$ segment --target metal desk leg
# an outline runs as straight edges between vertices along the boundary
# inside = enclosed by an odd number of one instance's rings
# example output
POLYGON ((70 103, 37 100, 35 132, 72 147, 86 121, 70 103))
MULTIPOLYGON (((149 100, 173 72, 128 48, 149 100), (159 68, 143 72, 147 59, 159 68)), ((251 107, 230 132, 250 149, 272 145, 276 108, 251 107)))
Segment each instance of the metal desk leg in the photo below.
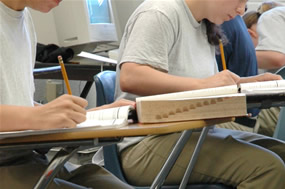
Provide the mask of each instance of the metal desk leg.
POLYGON ((168 175, 173 166, 183 149, 185 145, 189 139, 192 133, 192 130, 185 130, 187 131, 183 131, 180 137, 174 147, 168 158, 164 164, 162 168, 157 176, 153 182, 150 188, 151 189, 160 188, 168 175))
POLYGON ((187 168, 183 178, 179 187, 179 189, 183 189, 186 188, 187 183, 190 177, 192 171, 197 160, 199 152, 200 152, 202 145, 207 135, 209 130, 212 127, 204 127, 202 131, 200 136, 193 153, 190 161, 187 168))
POLYGON ((49 165, 35 186, 34 189, 45 189, 50 183, 58 172, 64 165, 73 155, 76 151, 77 151, 78 147, 74 147, 72 148, 62 148, 55 156, 51 161, 49 165))

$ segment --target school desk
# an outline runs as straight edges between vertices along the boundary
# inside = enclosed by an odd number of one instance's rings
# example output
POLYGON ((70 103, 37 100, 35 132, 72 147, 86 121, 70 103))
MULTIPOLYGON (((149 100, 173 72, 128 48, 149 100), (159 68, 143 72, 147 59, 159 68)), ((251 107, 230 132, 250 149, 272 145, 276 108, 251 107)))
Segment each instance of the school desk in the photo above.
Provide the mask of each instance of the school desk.
MULTIPOLYGON (((77 151, 80 146, 99 146, 106 145, 118 142, 124 137, 131 136, 143 136, 151 134, 164 134, 183 131, 180 138, 174 148, 172 152, 158 176, 153 185, 158 186, 162 185, 164 180, 183 148, 186 142, 191 135, 193 129, 203 128, 203 130, 189 165, 190 168, 193 167, 198 156, 199 151, 205 137, 210 127, 207 127, 217 124, 232 121, 234 118, 221 118, 223 119, 200 120, 168 123, 152 124, 131 124, 127 126, 118 128, 101 128, 103 127, 76 129, 65 129, 46 131, 28 131, 12 132, 5 135, 5 132, 0 133, 0 149, 35 149, 57 147, 63 147, 62 150, 57 153, 40 179, 34 188, 37 189, 45 189, 55 176, 57 172, 73 154, 77 151)), ((190 170, 186 172, 189 174, 190 170)))

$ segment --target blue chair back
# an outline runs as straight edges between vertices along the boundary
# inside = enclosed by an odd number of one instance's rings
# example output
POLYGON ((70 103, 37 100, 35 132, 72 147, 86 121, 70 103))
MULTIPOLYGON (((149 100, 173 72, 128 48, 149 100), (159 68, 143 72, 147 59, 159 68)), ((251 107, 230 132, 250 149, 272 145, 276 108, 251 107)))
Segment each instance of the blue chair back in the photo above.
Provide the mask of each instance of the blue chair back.
MULTIPOLYGON (((116 80, 116 72, 114 71, 104 71, 94 76, 95 86, 96 86, 97 106, 100 106, 105 104, 112 103, 114 100, 114 96, 116 80)), ((128 183, 122 169, 116 144, 112 144, 114 145, 104 146, 103 149, 105 168, 120 179, 126 183, 128 183)), ((222 184, 192 184, 187 186, 187 189, 234 189, 231 187, 229 187, 222 184)), ((163 186, 160 188, 165 189, 177 189, 180 187, 176 185, 172 185, 174 186, 163 186)), ((133 186, 137 189, 149 189, 150 186, 133 186)))
POLYGON ((105 104, 109 104, 113 102, 114 102, 114 97, 116 81, 116 72, 114 71, 107 71, 109 70, 101 72, 100 73, 94 76, 95 85, 96 89, 96 93, 97 97, 96 104, 97 106, 101 106, 105 104))

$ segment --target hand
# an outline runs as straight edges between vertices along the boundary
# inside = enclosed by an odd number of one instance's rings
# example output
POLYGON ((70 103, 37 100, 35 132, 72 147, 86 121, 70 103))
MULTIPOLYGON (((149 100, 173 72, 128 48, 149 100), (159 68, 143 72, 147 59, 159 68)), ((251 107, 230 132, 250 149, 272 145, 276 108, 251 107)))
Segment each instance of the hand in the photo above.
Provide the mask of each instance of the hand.
POLYGON ((247 77, 241 78, 240 83, 256 82, 268 81, 275 80, 280 80, 284 79, 279 75, 270 73, 263 73, 265 74, 255 75, 257 76, 247 77))
POLYGON ((37 106, 33 108, 32 107, 33 111, 31 111, 32 115, 30 115, 31 119, 33 125, 35 125, 35 129, 43 129, 64 128, 69 128, 76 127, 77 124, 82 122, 86 120, 86 111, 85 109, 88 104, 86 100, 79 97, 74 96, 70 95, 64 95, 46 104, 41 106, 37 106))
POLYGON ((228 70, 225 70, 218 73, 213 76, 209 77, 205 79, 204 80, 202 87, 205 88, 220 87, 222 86, 235 85, 240 82, 240 77, 234 73, 228 70))
POLYGON ((109 106, 109 108, 117 107, 130 105, 134 107, 135 109, 135 102, 133 101, 128 100, 124 99, 120 99, 120 100, 114 102, 106 106, 109 106))
POLYGON ((120 100, 114 102, 110 104, 108 104, 98 107, 87 110, 89 111, 93 111, 101 109, 104 109, 117 107, 130 105, 134 107, 135 109, 135 102, 133 101, 128 100, 124 99, 120 99, 120 100))

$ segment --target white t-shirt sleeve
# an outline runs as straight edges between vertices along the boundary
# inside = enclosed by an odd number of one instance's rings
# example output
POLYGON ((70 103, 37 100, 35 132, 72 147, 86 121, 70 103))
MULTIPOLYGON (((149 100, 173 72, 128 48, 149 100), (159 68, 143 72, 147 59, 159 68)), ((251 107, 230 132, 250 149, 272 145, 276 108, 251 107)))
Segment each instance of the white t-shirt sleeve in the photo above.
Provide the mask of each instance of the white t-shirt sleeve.
POLYGON ((256 48, 256 50, 267 50, 280 52, 285 54, 285 33, 284 35, 285 29, 285 18, 283 14, 282 16, 282 12, 276 12, 274 15, 273 12, 269 11, 269 12, 264 13, 260 18, 258 22, 257 31, 259 35, 259 42, 256 48))

